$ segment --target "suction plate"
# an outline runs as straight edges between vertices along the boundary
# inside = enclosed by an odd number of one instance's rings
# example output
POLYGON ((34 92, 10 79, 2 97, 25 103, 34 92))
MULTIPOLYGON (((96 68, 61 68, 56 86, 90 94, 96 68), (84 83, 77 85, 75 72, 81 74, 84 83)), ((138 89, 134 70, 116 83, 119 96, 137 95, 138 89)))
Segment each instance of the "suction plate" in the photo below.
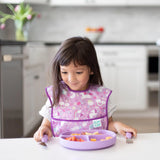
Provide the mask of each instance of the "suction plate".
POLYGON ((60 135, 60 144, 66 148, 70 149, 79 150, 95 150, 109 147, 115 144, 116 142, 116 134, 114 132, 106 130, 77 130, 79 131, 74 131, 66 132, 60 135), (84 140, 84 142, 74 141, 65 140, 67 139, 65 138, 72 137, 74 136, 77 138, 75 139, 80 139, 84 140), (85 135, 82 134, 86 133, 85 134, 85 135), (77 134, 79 135, 76 135, 77 134))

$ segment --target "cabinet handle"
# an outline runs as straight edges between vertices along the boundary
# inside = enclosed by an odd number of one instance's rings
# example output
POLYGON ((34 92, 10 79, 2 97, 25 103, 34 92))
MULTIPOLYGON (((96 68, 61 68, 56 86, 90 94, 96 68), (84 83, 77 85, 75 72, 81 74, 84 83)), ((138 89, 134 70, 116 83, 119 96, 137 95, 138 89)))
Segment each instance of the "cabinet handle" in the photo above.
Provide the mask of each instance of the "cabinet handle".
POLYGON ((39 79, 39 75, 35 75, 34 78, 35 79, 39 79))
POLYGON ((5 62, 10 62, 14 60, 22 60, 27 59, 30 57, 28 55, 20 54, 14 55, 6 54, 2 56, 2 60, 5 62))
POLYGON ((117 65, 114 63, 106 63, 103 65, 108 66, 112 66, 113 67, 117 65))
POLYGON ((114 57, 118 55, 118 52, 112 51, 104 51, 102 52, 103 56, 109 57, 107 56, 114 56, 114 57))
POLYGON ((111 63, 111 66, 114 67, 115 65, 115 63, 111 63))

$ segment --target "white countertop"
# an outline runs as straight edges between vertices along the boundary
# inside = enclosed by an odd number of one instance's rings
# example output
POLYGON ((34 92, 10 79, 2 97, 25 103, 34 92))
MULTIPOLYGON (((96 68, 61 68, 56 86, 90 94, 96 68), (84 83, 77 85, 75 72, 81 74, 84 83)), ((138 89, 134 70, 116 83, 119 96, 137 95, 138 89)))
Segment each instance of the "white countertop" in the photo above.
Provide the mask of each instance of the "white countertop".
POLYGON ((44 147, 35 142, 33 138, 29 138, 7 139, 0 139, 0 159, 3 160, 117 160, 137 160, 141 159, 150 160, 154 158, 159 160, 160 158, 160 133, 145 133, 143 134, 138 134, 137 138, 135 139, 134 140, 133 144, 126 144, 126 142, 125 138, 118 135, 117 140, 115 145, 105 149, 90 151, 80 151, 72 150, 65 148, 58 143, 59 139, 58 138, 54 138, 47 144, 47 148, 44 147))

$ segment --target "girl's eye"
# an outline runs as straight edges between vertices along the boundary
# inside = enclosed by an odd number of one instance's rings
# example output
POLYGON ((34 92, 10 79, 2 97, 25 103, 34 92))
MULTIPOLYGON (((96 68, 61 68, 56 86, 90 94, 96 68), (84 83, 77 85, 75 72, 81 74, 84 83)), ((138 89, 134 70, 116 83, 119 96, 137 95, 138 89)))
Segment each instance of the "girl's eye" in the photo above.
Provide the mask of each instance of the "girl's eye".
POLYGON ((63 74, 67 74, 67 72, 60 72, 63 74))
POLYGON ((84 72, 75 72, 78 74, 82 74, 84 72))

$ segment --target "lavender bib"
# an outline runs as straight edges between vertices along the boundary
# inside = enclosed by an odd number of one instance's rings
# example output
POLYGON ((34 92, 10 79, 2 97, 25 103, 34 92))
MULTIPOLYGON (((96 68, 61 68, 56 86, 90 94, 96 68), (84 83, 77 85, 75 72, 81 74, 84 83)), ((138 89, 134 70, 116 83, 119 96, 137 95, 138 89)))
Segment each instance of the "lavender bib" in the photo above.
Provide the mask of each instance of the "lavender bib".
MULTIPOLYGON (((53 136, 58 136, 64 132, 69 131, 81 130, 100 129, 107 129, 108 127, 108 109, 107 111, 108 101, 109 97, 112 91, 108 89, 101 86, 95 85, 90 85, 88 89, 89 90, 81 91, 73 91, 68 88, 68 86, 64 86, 63 84, 62 93, 62 94, 60 98, 59 103, 57 106, 52 107, 51 114, 51 124, 53 136)), ((51 86, 47 88, 46 89, 46 93, 48 97, 50 100, 51 106, 53 102, 52 99, 52 86, 51 86)))

